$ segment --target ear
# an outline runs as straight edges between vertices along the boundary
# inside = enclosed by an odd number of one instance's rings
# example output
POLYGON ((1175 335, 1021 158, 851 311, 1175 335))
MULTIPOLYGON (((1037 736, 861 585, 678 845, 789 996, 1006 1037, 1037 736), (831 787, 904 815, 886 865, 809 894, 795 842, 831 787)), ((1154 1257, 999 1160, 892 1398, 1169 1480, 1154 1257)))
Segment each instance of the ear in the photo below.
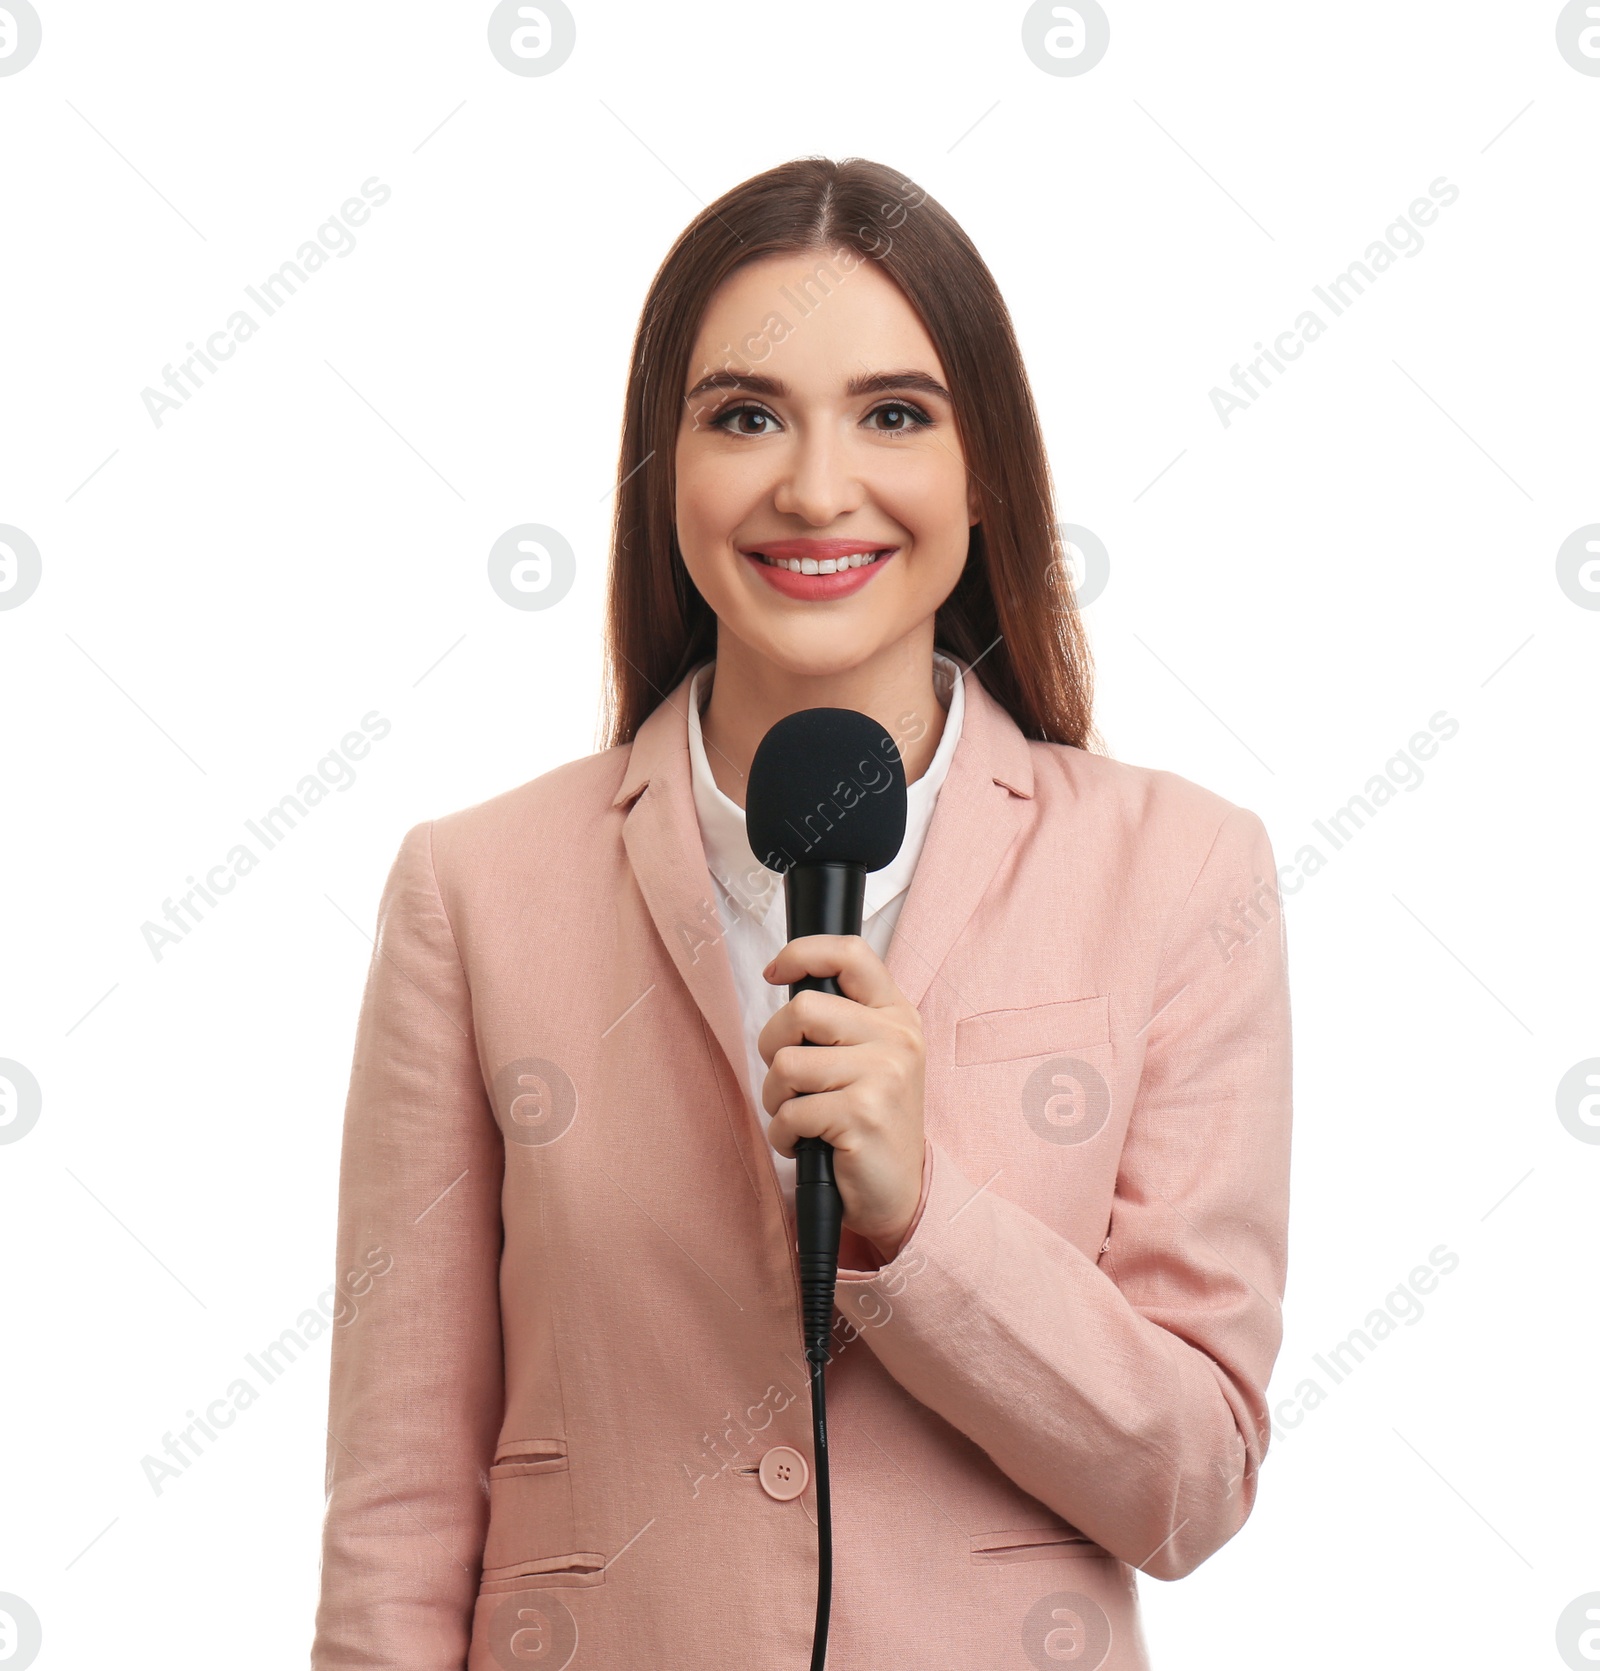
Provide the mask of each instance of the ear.
POLYGON ((967 501, 968 499, 969 526, 976 526, 981 519, 977 485, 976 480, 969 475, 967 501))

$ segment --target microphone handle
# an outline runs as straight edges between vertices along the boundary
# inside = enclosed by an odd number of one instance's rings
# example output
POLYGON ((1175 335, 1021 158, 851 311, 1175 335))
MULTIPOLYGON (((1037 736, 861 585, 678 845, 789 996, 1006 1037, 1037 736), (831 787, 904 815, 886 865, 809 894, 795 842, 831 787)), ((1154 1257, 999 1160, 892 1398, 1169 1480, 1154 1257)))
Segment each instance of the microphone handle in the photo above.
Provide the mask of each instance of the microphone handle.
MULTIPOLYGON (((804 1313, 806 1356, 814 1365, 827 1362, 842 1223, 842 1200, 835 1181, 832 1146, 820 1138, 796 1139, 796 1224, 804 1313)), ((785 876, 787 926, 789 939, 817 934, 860 935, 863 917, 865 868, 860 864, 827 863, 792 866, 785 876)), ((789 986, 789 997, 808 989, 843 995, 835 977, 807 976, 789 986)))

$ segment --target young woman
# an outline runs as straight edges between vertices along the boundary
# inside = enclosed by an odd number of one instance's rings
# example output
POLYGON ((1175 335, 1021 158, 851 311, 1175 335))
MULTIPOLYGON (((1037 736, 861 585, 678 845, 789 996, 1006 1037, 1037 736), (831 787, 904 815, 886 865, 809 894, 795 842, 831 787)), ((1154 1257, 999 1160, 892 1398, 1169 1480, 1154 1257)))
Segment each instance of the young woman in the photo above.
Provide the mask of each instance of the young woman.
POLYGON ((334 1342, 317 1671, 807 1666, 819 1556, 793 1217, 794 1140, 831 1142, 846 1220, 828 1386, 834 1561, 830 1667, 1146 1668, 1134 1576, 1183 1577, 1242 1527, 1270 1436, 1264 1389, 1281 1339, 1290 1137, 1290 1036, 1284 936, 1270 845, 1259 817, 1178 776, 1109 760, 1092 732, 1089 655, 1060 556, 1040 429, 1007 313, 984 262, 945 210, 887 167, 807 159, 752 178, 701 213, 669 253, 643 306, 627 393, 607 623, 612 747, 406 834, 385 890, 346 1110, 337 1267, 363 1299, 334 1342), (898 739, 910 787, 906 844, 868 883, 863 935, 785 940, 782 884, 755 862, 744 833, 744 775, 771 724, 810 706, 858 708, 898 739), (785 991, 805 974, 837 976, 845 996, 785 991))

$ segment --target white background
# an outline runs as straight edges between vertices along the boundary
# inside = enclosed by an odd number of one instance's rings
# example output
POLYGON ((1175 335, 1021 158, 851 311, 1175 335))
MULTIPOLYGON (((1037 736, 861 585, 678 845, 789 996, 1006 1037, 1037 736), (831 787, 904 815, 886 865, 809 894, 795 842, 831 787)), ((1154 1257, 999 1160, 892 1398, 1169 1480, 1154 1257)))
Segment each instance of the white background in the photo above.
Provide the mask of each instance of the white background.
POLYGON ((42 6, 43 50, 1 86, 0 515, 41 549, 38 592, 0 617, 3 909, 0 1050, 38 1078, 43 1115, 0 1155, 6 1314, 0 1583, 43 1619, 46 1667, 303 1664, 317 1595, 328 1342, 325 1336, 158 1496, 141 1466, 331 1282, 340 1121, 379 891, 405 829, 523 782, 596 746, 602 587, 625 362, 642 293, 668 244, 703 201, 794 154, 866 155, 903 169, 965 224, 1008 296, 1042 408, 1064 519, 1093 528, 1110 552, 1110 584, 1088 608, 1103 733, 1117 758, 1178 772, 1262 814, 1283 864, 1442 710, 1459 733, 1286 903, 1295 1029, 1294 1195, 1286 1335, 1271 1394, 1292 1421, 1308 1375, 1329 1395, 1276 1436, 1246 1528, 1180 1585, 1140 1584, 1157 1668, 1558 1667, 1557 1616, 1596 1589, 1596 1147, 1557 1119, 1557 1082, 1600 1049, 1594 955, 1596 613, 1557 586, 1557 547, 1599 516, 1594 175, 1600 84, 1562 59, 1553 4, 1111 5, 1111 49, 1088 74, 1046 75, 1022 51, 1022 5, 578 5, 576 51, 550 76, 512 75, 487 50, 488 5, 42 6), (140 932, 374 709, 393 723, 358 771, 158 962, 140 932), (374 175, 393 191, 357 237, 157 428, 140 398, 374 175), (1298 362, 1225 428, 1209 397, 1443 175, 1460 196, 1298 362), (487 584, 489 545, 522 521, 561 529, 579 560, 573 591, 548 612, 510 609, 487 584), (1460 1263, 1338 1386, 1316 1365, 1442 1244, 1460 1263))

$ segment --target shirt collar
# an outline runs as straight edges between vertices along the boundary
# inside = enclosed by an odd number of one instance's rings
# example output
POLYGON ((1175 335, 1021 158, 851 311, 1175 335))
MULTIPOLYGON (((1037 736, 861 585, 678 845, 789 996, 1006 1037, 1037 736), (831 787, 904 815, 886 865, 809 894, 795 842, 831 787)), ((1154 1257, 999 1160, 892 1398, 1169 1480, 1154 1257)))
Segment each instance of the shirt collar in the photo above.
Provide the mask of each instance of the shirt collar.
MULTIPOLYGON (((744 811, 718 788, 710 769, 701 728, 700 710, 709 693, 715 662, 710 660, 695 671, 688 692, 688 738, 693 796, 708 866, 737 909, 764 923, 783 896, 781 879, 757 860, 747 839, 744 811)), ((965 711, 964 677, 955 660, 936 649, 933 670, 936 693, 946 708, 945 723, 936 752, 925 773, 908 786, 906 836, 893 863, 865 877, 864 917, 870 917, 909 887, 939 794, 959 742, 965 711)))

